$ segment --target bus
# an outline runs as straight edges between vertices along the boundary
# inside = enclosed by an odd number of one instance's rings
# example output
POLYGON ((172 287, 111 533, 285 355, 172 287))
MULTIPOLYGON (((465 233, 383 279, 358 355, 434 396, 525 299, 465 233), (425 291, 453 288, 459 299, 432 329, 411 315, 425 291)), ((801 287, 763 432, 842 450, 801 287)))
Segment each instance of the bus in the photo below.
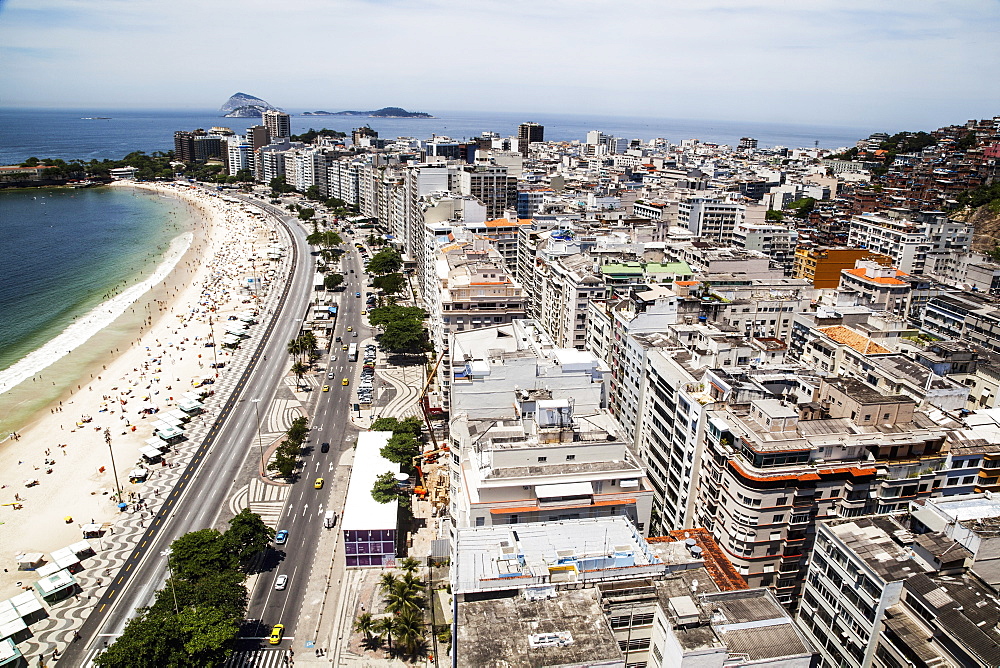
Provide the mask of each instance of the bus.
POLYGON ((354 362, 358 360, 358 343, 351 343, 349 347, 349 351, 348 355, 349 361, 354 362))

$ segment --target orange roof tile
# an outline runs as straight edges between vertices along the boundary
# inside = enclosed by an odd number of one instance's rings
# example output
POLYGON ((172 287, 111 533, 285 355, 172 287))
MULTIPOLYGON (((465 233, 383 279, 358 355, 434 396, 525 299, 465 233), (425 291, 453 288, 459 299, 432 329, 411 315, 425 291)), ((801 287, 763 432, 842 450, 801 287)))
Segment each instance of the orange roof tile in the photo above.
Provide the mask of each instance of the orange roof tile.
POLYGON ((835 326, 817 328, 833 341, 846 345, 863 354, 887 354, 892 351, 876 343, 869 338, 844 326, 835 326))
MULTIPOLYGON (((863 268, 856 268, 852 269, 846 269, 845 272, 862 279, 875 283, 889 285, 905 285, 905 282, 897 278, 889 277, 869 277, 865 275, 866 270, 863 268)), ((896 272, 896 276, 907 276, 908 274, 897 269, 896 272)))

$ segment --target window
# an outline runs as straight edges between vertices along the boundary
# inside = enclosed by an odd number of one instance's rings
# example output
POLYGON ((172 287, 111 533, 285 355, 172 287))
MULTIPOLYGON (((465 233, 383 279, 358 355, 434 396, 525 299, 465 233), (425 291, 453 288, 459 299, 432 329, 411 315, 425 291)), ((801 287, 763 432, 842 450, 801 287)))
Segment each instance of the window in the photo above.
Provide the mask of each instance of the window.
POLYGON ((547 461, 547 457, 545 456, 540 456, 536 459, 539 463, 543 463, 547 461))
POLYGON ((475 526, 480 527, 485 525, 485 517, 483 516, 477 516, 475 519, 475 526))
POLYGON ((566 455, 566 461, 571 461, 575 460, 575 454, 569 454, 571 455, 566 455))
POLYGON ((772 523, 779 523, 784 521, 784 514, 777 514, 779 515, 774 515, 772 519, 772 523))

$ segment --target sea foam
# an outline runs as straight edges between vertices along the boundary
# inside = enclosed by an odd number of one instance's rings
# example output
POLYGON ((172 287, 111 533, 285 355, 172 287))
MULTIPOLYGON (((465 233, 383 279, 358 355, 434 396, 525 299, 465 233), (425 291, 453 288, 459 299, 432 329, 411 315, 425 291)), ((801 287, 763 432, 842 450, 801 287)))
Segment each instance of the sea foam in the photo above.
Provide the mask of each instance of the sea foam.
POLYGON ((83 344, 118 318, 147 291, 165 279, 183 256, 193 241, 193 233, 188 232, 173 239, 163 260, 147 279, 128 288, 118 295, 98 305, 70 325, 57 336, 36 350, 28 354, 8 368, 0 372, 0 393, 5 392, 30 378, 83 344))

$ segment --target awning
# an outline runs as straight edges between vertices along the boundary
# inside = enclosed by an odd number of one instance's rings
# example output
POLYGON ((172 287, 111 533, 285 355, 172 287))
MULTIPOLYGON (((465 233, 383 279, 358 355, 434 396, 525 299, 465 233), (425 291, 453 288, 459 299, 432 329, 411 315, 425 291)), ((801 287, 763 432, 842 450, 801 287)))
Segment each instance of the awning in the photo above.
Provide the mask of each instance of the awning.
POLYGON ((171 440, 169 439, 180 437, 184 435, 184 431, 176 427, 168 425, 164 427, 158 427, 157 429, 159 437, 165 440, 171 440))
POLYGON ((153 447, 149 446, 145 446, 140 449, 140 454, 148 459, 153 460, 157 459, 162 457, 162 451, 158 448, 153 447))
POLYGON ((535 491, 536 497, 540 499, 549 498, 580 496, 589 496, 594 494, 592 482, 575 482, 573 483, 563 483, 535 486, 535 491))
POLYGON ((180 402, 178 406, 180 410, 186 413, 191 413, 203 410, 203 405, 200 401, 194 400, 186 400, 180 402))

